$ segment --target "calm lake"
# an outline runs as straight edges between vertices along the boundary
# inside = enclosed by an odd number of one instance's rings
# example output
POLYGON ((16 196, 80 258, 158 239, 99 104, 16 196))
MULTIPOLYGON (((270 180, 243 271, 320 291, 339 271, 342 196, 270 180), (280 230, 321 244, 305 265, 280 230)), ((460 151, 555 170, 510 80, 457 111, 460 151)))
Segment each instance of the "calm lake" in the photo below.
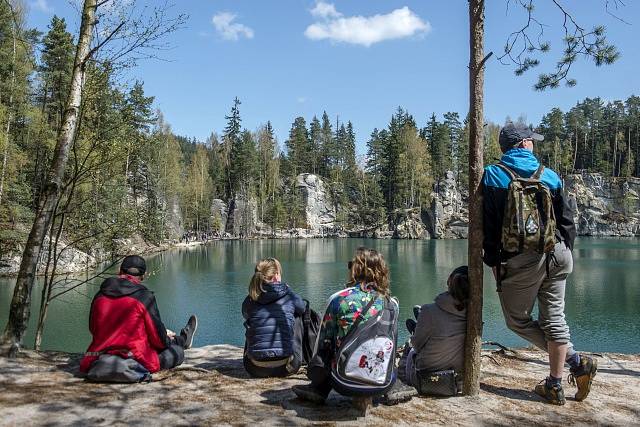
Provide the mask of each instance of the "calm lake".
MULTIPOLYGON (((218 241, 206 245, 169 251, 148 259, 148 270, 152 274, 144 283, 155 292, 164 322, 169 329, 180 330, 190 313, 198 314, 200 324, 194 345, 226 343, 242 345, 244 341, 243 321, 240 310, 256 260, 263 257, 274 256, 281 260, 284 272, 283 279, 297 292, 311 301, 312 307, 318 311, 324 310, 328 296, 342 287, 346 277, 346 264, 357 247, 363 245, 375 248, 383 254, 390 265, 392 293, 400 300, 402 319, 410 316, 412 305, 430 302, 444 289, 448 274, 453 268, 466 263, 467 240, 425 240, 308 239, 302 240, 218 241)), ((603 352, 640 353, 640 239, 603 239, 581 238, 576 242, 574 273, 569 277, 566 295, 566 312, 576 349, 603 352)), ((84 351, 89 343, 88 316, 90 302, 100 283, 96 281, 66 294, 52 303, 42 345, 45 349, 84 351)), ((484 338, 510 346, 526 346, 525 342, 505 328, 493 278, 485 267, 484 338)), ((0 327, 4 328, 13 287, 13 280, 0 279, 0 327)), ((34 308, 26 344, 32 346, 40 294, 37 287, 34 291, 34 308)), ((403 320, 399 327, 403 342, 407 337, 403 320)))

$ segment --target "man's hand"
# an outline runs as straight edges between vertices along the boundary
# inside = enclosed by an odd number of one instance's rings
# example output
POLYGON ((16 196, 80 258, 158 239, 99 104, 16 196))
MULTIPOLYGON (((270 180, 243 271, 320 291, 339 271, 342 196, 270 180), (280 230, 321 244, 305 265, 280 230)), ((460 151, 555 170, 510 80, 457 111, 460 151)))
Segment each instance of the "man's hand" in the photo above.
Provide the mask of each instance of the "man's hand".
POLYGON ((498 279, 498 275, 497 277, 498 272, 497 268, 501 267, 499 266, 493 266, 492 269, 493 274, 494 278, 496 281, 497 283, 498 279))
POLYGON ((167 329, 166 332, 168 337, 171 338, 175 338, 176 335, 177 334, 169 329, 167 329))

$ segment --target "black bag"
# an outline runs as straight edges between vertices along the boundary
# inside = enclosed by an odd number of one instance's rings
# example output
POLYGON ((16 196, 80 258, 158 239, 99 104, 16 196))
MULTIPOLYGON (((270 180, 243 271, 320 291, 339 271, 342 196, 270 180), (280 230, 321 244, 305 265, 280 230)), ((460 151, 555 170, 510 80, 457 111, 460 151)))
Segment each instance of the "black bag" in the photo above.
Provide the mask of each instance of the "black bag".
POLYGON ((123 383, 129 383, 150 382, 152 378, 151 373, 143 366, 133 358, 124 358, 117 355, 109 354, 101 354, 97 360, 93 362, 86 376, 87 380, 94 382, 123 383))
POLYGON ((420 370, 422 371, 417 371, 418 383, 416 387, 420 395, 424 395, 448 397, 457 395, 460 391, 457 383, 458 379, 458 375, 454 370, 430 371, 420 370))
POLYGON ((304 328, 303 334, 302 345, 304 363, 309 364, 313 357, 317 340, 319 333, 321 321, 320 316, 313 310, 310 307, 309 301, 305 300, 306 308, 302 316, 304 328))
POLYGON ((381 311, 360 324, 361 320, 373 304, 378 295, 374 293, 370 302, 362 311, 343 340, 336 356, 336 363, 332 366, 331 375, 333 387, 341 394, 347 396, 369 396, 382 395, 391 389, 396 379, 397 374, 395 364, 397 341, 397 322, 399 311, 397 301, 388 297, 384 299, 384 305, 381 311))

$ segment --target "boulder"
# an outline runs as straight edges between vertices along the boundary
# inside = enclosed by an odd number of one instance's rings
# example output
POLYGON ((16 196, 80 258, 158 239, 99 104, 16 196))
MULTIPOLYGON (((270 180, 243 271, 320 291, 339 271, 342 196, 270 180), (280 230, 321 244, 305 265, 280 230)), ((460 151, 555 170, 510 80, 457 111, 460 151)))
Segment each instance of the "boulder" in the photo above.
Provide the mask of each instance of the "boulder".
POLYGON ((329 196, 326 192, 324 184, 321 178, 314 174, 304 173, 297 176, 296 181, 296 187, 301 190, 303 195, 305 204, 306 220, 308 229, 317 232, 323 233, 326 229, 330 229, 334 227, 336 219, 336 213, 335 208, 329 196))

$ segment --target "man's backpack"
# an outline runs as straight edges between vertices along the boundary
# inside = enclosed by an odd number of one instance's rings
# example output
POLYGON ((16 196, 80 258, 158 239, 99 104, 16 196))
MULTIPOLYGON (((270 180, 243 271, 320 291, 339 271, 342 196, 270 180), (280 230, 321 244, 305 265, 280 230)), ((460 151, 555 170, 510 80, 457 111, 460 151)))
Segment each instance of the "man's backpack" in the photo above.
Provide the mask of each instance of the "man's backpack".
POLYGON ((397 324, 399 309, 397 301, 385 296, 383 308, 380 312, 363 322, 362 319, 369 310, 378 296, 375 292, 370 301, 360 314, 343 340, 338 351, 331 373, 333 387, 341 394, 347 396, 368 396, 381 395, 390 390, 396 379, 395 359, 397 343, 397 324))
POLYGON ((502 163, 496 164, 510 176, 511 180, 509 185, 501 236, 502 250, 511 253, 537 252, 541 254, 552 252, 555 244, 555 238, 556 224, 551 193, 548 187, 541 182, 540 178, 544 169, 544 165, 540 165, 533 175, 529 178, 524 178, 518 175, 514 170, 502 163))

